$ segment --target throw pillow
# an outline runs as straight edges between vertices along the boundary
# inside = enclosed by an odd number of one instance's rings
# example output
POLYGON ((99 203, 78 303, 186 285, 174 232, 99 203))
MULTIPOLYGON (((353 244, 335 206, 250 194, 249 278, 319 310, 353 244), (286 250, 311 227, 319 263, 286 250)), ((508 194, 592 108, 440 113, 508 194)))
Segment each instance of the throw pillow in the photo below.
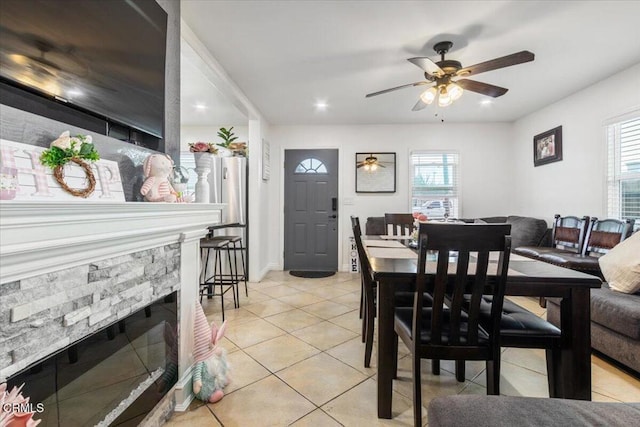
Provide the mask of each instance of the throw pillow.
POLYGON ((599 258, 599 264, 604 277, 612 290, 631 294, 640 291, 640 232, 637 232, 617 245, 606 254, 599 258))

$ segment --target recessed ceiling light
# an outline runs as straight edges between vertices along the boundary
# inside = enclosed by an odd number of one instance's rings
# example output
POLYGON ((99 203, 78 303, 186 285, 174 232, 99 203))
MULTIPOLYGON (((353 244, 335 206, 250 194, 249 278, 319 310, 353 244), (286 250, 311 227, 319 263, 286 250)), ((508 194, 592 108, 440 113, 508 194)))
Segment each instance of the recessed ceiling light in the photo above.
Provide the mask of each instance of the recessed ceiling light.
POLYGON ((327 102, 325 101, 318 101, 314 104, 317 111, 323 111, 327 110, 328 106, 327 102))
POLYGON ((203 103, 197 103, 195 106, 196 109, 200 111, 206 110, 207 108, 207 106, 203 103))
POLYGON ((494 102, 490 99, 485 99, 481 101, 481 105, 486 106, 490 105, 494 102))

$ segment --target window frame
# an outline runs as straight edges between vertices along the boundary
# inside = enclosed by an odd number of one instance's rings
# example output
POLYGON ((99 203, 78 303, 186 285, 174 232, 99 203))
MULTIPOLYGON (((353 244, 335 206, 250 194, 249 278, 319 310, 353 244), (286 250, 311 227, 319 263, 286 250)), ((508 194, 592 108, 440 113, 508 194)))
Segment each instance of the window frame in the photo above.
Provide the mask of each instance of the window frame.
MULTIPOLYGON (((604 191, 603 210, 609 218, 624 219, 622 209, 621 182, 631 179, 631 180, 640 179, 640 171, 632 173, 626 176, 621 174, 622 161, 621 157, 620 125, 625 122, 632 121, 637 121, 640 125, 640 109, 635 109, 622 115, 610 119, 604 122, 603 130, 604 148, 604 191), (614 144, 613 155, 613 159, 611 158, 612 152, 612 139, 614 144), (615 198, 618 202, 612 203, 615 198), (614 170, 610 171, 612 165, 614 170), (612 138, 612 132, 615 132, 612 138)), ((634 230, 640 230, 640 209, 635 217, 634 215, 635 223, 634 230)), ((637 144, 640 148, 640 139, 637 144)))
POLYGON ((457 207, 455 202, 449 200, 450 209, 457 209, 457 216, 452 212, 449 217, 450 219, 463 217, 462 188, 462 156, 459 150, 453 149, 430 149, 426 150, 422 149, 417 149, 413 150, 410 150, 408 158, 408 175, 409 189, 408 200, 409 212, 413 212, 414 187, 413 183, 414 175, 414 166, 413 157, 416 155, 441 155, 445 154, 450 155, 454 155, 457 157, 457 161, 455 171, 455 191, 457 202, 457 207))

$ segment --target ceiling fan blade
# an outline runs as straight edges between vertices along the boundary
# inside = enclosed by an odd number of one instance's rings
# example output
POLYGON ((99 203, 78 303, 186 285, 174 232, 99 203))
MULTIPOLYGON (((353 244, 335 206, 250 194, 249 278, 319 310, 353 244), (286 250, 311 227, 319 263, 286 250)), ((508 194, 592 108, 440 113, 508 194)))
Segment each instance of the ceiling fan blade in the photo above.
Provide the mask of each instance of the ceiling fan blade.
POLYGON ((441 76, 445 74, 443 70, 435 63, 430 59, 426 57, 414 57, 407 60, 417 66, 428 74, 435 76, 441 76))
POLYGON ((467 79, 462 79, 455 82, 463 88, 463 89, 479 93, 483 95, 491 96, 495 98, 504 95, 508 90, 508 89, 493 85, 473 80, 467 79))
POLYGON ((535 56, 534 54, 528 51, 523 51, 516 53, 477 64, 458 70, 456 74, 459 76, 475 75, 480 73, 515 65, 532 61, 534 60, 535 56))
POLYGON ((370 97, 375 96, 404 88, 408 87, 424 85, 432 82, 425 81, 421 81, 419 82, 411 83, 396 87, 387 89, 372 93, 367 94, 366 97, 370 97))
POLYGON ((427 104, 422 101, 423 100, 419 98, 416 104, 413 106, 412 111, 419 111, 427 107, 427 104))

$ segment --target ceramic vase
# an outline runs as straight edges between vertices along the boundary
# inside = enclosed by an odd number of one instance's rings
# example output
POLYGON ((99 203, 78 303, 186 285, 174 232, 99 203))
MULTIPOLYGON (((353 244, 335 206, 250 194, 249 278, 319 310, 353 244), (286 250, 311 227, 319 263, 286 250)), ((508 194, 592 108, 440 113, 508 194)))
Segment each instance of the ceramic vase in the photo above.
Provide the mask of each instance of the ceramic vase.
POLYGON ((194 154, 196 166, 195 171, 198 177, 198 180, 195 186, 195 199, 196 203, 210 203, 210 190, 208 176, 211 171, 213 158, 213 154, 206 152, 196 152, 194 154))

